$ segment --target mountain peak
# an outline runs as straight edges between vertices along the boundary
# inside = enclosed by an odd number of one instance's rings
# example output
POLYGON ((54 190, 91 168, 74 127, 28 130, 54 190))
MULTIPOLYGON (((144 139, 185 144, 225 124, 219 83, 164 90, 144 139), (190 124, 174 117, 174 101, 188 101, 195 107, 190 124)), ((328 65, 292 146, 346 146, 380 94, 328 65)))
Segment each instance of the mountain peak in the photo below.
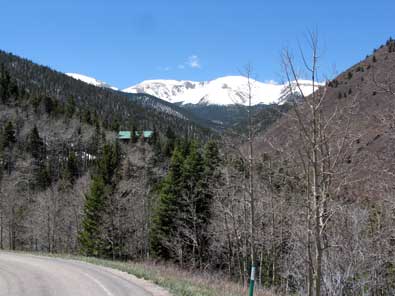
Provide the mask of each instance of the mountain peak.
POLYGON ((114 90, 119 90, 119 89, 108 84, 107 83, 96 79, 88 76, 76 73, 65 73, 66 75, 78 80, 82 81, 89 84, 99 87, 108 88, 114 90))
MULTIPOLYGON (((172 103, 193 104, 222 105, 247 104, 248 92, 248 78, 243 76, 225 76, 208 81, 170 80, 147 80, 123 90, 124 92, 133 93, 145 93, 155 96, 172 103)), ((279 84, 275 82, 261 82, 250 78, 250 84, 252 88, 252 105, 263 104, 279 103, 283 97, 287 94, 288 84, 279 84)), ((307 80, 301 80, 300 82, 303 92, 308 95, 312 92, 311 82, 307 80)))

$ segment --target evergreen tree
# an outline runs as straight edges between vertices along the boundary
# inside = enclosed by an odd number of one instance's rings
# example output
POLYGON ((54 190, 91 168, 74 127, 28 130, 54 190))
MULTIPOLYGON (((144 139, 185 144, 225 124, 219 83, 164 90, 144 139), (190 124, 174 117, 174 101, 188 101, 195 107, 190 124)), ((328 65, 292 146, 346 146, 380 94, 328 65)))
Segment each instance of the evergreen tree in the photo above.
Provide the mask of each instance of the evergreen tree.
POLYGON ((205 146, 204 151, 204 162, 205 170, 207 175, 214 175, 219 165, 221 160, 220 161, 219 151, 217 143, 213 141, 209 141, 205 146))
POLYGON ((43 101, 44 105, 44 109, 47 114, 52 114, 55 109, 55 103, 53 99, 47 96, 45 96, 43 101))
POLYGON ((4 64, 1 65, 0 74, 0 97, 4 105, 5 104, 8 102, 8 101, 11 95, 10 91, 11 79, 11 78, 7 70, 5 69, 4 64))
POLYGON ((30 133, 28 137, 28 145, 27 149, 31 154, 33 158, 32 164, 34 176, 34 181, 33 188, 43 190, 49 186, 51 182, 50 173, 48 168, 46 165, 46 152, 45 145, 39 134, 38 130, 36 126, 34 126, 30 133))
POLYGON ((90 124, 92 124, 92 118, 90 110, 84 110, 82 115, 82 119, 85 123, 90 124))
POLYGON ((33 187, 40 190, 45 190, 51 183, 51 174, 49 170, 49 169, 43 161, 42 163, 41 163, 34 169, 35 179, 35 183, 33 187))
POLYGON ((149 139, 149 143, 152 147, 154 155, 153 156, 150 161, 153 166, 163 160, 162 149, 161 142, 157 131, 155 127, 154 127, 152 136, 149 139))
POLYGON ((115 142, 115 144, 105 144, 103 148, 103 154, 99 162, 98 163, 98 174, 102 177, 104 182, 109 185, 113 185, 115 182, 113 179, 116 174, 116 172, 118 165, 120 161, 120 148, 118 142, 115 142))
POLYGON ((101 156, 103 151, 103 147, 105 140, 105 136, 104 132, 101 127, 99 122, 97 121, 96 120, 95 128, 95 132, 90 140, 90 142, 88 145, 88 153, 94 155, 99 159, 101 156))
POLYGON ((64 170, 64 178, 72 184, 73 184, 79 173, 77 156, 76 156, 75 152, 71 151, 68 155, 66 166, 64 170))
POLYGON ((148 139, 148 143, 153 146, 156 146, 158 144, 159 138, 158 132, 156 128, 154 126, 153 131, 151 137, 148 139))
POLYGON ((84 216, 82 226, 82 230, 79 235, 79 240, 82 247, 81 249, 84 254, 88 256, 106 256, 109 254, 113 253, 112 248, 117 247, 110 244, 103 237, 111 237, 112 233, 106 233, 106 229, 104 223, 106 215, 106 206, 108 202, 107 196, 113 193, 117 182, 117 171, 120 160, 120 148, 117 142, 114 144, 110 144, 106 143, 103 148, 103 152, 101 158, 98 160, 97 165, 96 175, 94 176, 90 191, 86 196, 84 211, 84 216))
POLYGON ((176 143, 176 136, 172 129, 169 127, 168 127, 165 134, 166 138, 165 146, 163 151, 164 151, 165 156, 170 157, 171 157, 172 154, 176 143))
POLYGON ((10 175, 13 168, 14 160, 14 155, 13 150, 15 142, 16 144, 16 139, 14 127, 12 123, 13 122, 7 122, 2 133, 0 146, 0 156, 2 161, 3 169, 5 169, 10 175))
POLYGON ((40 96, 38 96, 31 99, 31 104, 33 108, 33 111, 36 113, 38 113, 39 109, 42 99, 40 96))
POLYGON ((176 259, 174 241, 183 242, 176 248, 181 248, 183 254, 186 254, 182 260, 190 260, 193 266, 200 266, 207 259, 209 240, 207 228, 209 224, 211 213, 210 213, 213 194, 210 188, 210 183, 216 175, 217 167, 219 163, 218 148, 214 142, 207 144, 205 148, 203 157, 197 142, 193 141, 179 141, 174 150, 170 165, 168 174, 162 183, 159 192, 157 204, 154 210, 151 233, 151 246, 152 250, 155 255, 164 259, 176 259))
POLYGON ((74 98, 73 97, 69 97, 66 102, 65 111, 65 113, 68 118, 72 118, 76 110, 76 103, 74 98))
POLYGON ((103 180, 100 175, 92 179, 93 180, 90 191, 85 197, 84 216, 82 223, 82 230, 79 235, 79 240, 81 244, 81 250, 84 255, 89 256, 98 256, 102 255, 101 248, 102 250, 101 229, 100 225, 101 225, 105 199, 106 195, 106 187, 103 180))
POLYGON ((137 132, 137 130, 135 126, 132 127, 131 136, 131 143, 137 143, 138 139, 137 132))
POLYGON ((119 132, 120 128, 120 124, 118 120, 119 119, 114 119, 116 120, 112 121, 111 126, 111 130, 116 131, 114 132, 119 132))
POLYGON ((167 242, 176 231, 177 229, 177 220, 179 211, 181 207, 179 195, 183 190, 184 182, 182 174, 184 160, 184 156, 180 148, 176 147, 173 154, 170 165, 168 174, 165 178, 160 187, 157 204, 154 210, 154 214, 152 219, 151 238, 151 248, 154 254, 155 255, 164 259, 172 259, 172 253, 168 246, 167 242))
POLYGON ((197 263, 197 258, 202 264, 204 250, 207 243, 207 232, 206 232, 210 217, 210 211, 211 197, 208 191, 208 185, 207 180, 204 176, 204 164, 202 156, 198 149, 197 143, 194 141, 188 146, 188 155, 184 163, 183 170, 183 176, 185 187, 183 194, 183 204, 182 209, 184 213, 183 217, 184 219, 183 223, 186 227, 186 231, 184 241, 189 242, 185 247, 187 252, 190 254, 192 263, 195 267, 197 263))
POLYGON ((16 139, 14 127, 12 123, 12 122, 9 121, 6 125, 4 129, 3 142, 3 146, 4 148, 8 147, 12 147, 13 144, 16 143, 16 139))
POLYGON ((27 147, 29 152, 32 154, 33 158, 41 160, 43 157, 44 144, 41 138, 40 138, 38 130, 36 126, 34 126, 30 133, 28 138, 28 142, 29 146, 27 147))

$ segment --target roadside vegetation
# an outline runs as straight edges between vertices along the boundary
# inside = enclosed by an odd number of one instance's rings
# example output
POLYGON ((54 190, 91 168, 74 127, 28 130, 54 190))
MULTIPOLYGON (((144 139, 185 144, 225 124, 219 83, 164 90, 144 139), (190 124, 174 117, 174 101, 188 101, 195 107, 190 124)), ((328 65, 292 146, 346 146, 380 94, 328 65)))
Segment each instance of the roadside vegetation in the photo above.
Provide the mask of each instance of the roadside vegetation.
MULTIPOLYGON (((93 257, 89 257, 66 254, 28 253, 35 255, 65 259, 76 260, 88 263, 115 269, 132 275, 138 278, 146 280, 166 289, 174 296, 236 296, 248 294, 247 285, 244 287, 233 282, 226 278, 226 275, 222 274, 213 275, 212 273, 204 272, 189 271, 180 268, 173 264, 165 263, 160 263, 152 261, 140 262, 124 262, 101 259, 93 257)), ((274 296, 277 295, 267 290, 257 289, 254 294, 256 296, 274 296)))

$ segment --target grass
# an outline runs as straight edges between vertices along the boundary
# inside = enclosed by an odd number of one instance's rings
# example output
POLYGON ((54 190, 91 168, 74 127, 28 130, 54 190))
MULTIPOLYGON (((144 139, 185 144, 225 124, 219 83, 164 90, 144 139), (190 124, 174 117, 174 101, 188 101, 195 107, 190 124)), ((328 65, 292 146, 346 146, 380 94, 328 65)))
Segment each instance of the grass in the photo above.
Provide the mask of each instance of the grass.
MULTIPOLYGON (((47 254, 39 254, 41 255, 65 258, 77 260, 97 265, 108 267, 122 271, 152 282, 159 286, 165 288, 175 296, 241 296, 248 295, 248 288, 228 280, 224 279, 207 272, 194 272, 181 269, 175 265, 169 264, 158 263, 150 261, 144 262, 124 262, 107 260, 90 257, 77 256, 71 255, 47 254)), ((256 289, 254 296, 275 296, 275 294, 267 290, 256 289)))

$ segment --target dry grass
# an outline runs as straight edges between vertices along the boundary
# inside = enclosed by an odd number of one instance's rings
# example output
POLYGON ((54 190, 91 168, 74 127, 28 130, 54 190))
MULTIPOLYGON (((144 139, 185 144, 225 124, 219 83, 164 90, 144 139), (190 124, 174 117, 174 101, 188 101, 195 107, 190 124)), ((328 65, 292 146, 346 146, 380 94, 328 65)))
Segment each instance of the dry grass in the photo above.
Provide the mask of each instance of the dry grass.
MULTIPOLYGON (((143 269, 155 273, 159 276, 169 281, 183 281, 192 286, 197 287, 198 294, 174 294, 177 295, 205 295, 228 296, 248 295, 248 286, 243 287, 235 282, 225 279, 219 275, 213 275, 212 273, 204 272, 195 272, 183 270, 176 266, 170 264, 166 264, 151 262, 140 262, 142 263, 129 262, 128 264, 134 267, 134 269, 143 269)), ((256 289, 254 295, 259 296, 275 296, 275 294, 269 291, 260 289, 256 289)))

